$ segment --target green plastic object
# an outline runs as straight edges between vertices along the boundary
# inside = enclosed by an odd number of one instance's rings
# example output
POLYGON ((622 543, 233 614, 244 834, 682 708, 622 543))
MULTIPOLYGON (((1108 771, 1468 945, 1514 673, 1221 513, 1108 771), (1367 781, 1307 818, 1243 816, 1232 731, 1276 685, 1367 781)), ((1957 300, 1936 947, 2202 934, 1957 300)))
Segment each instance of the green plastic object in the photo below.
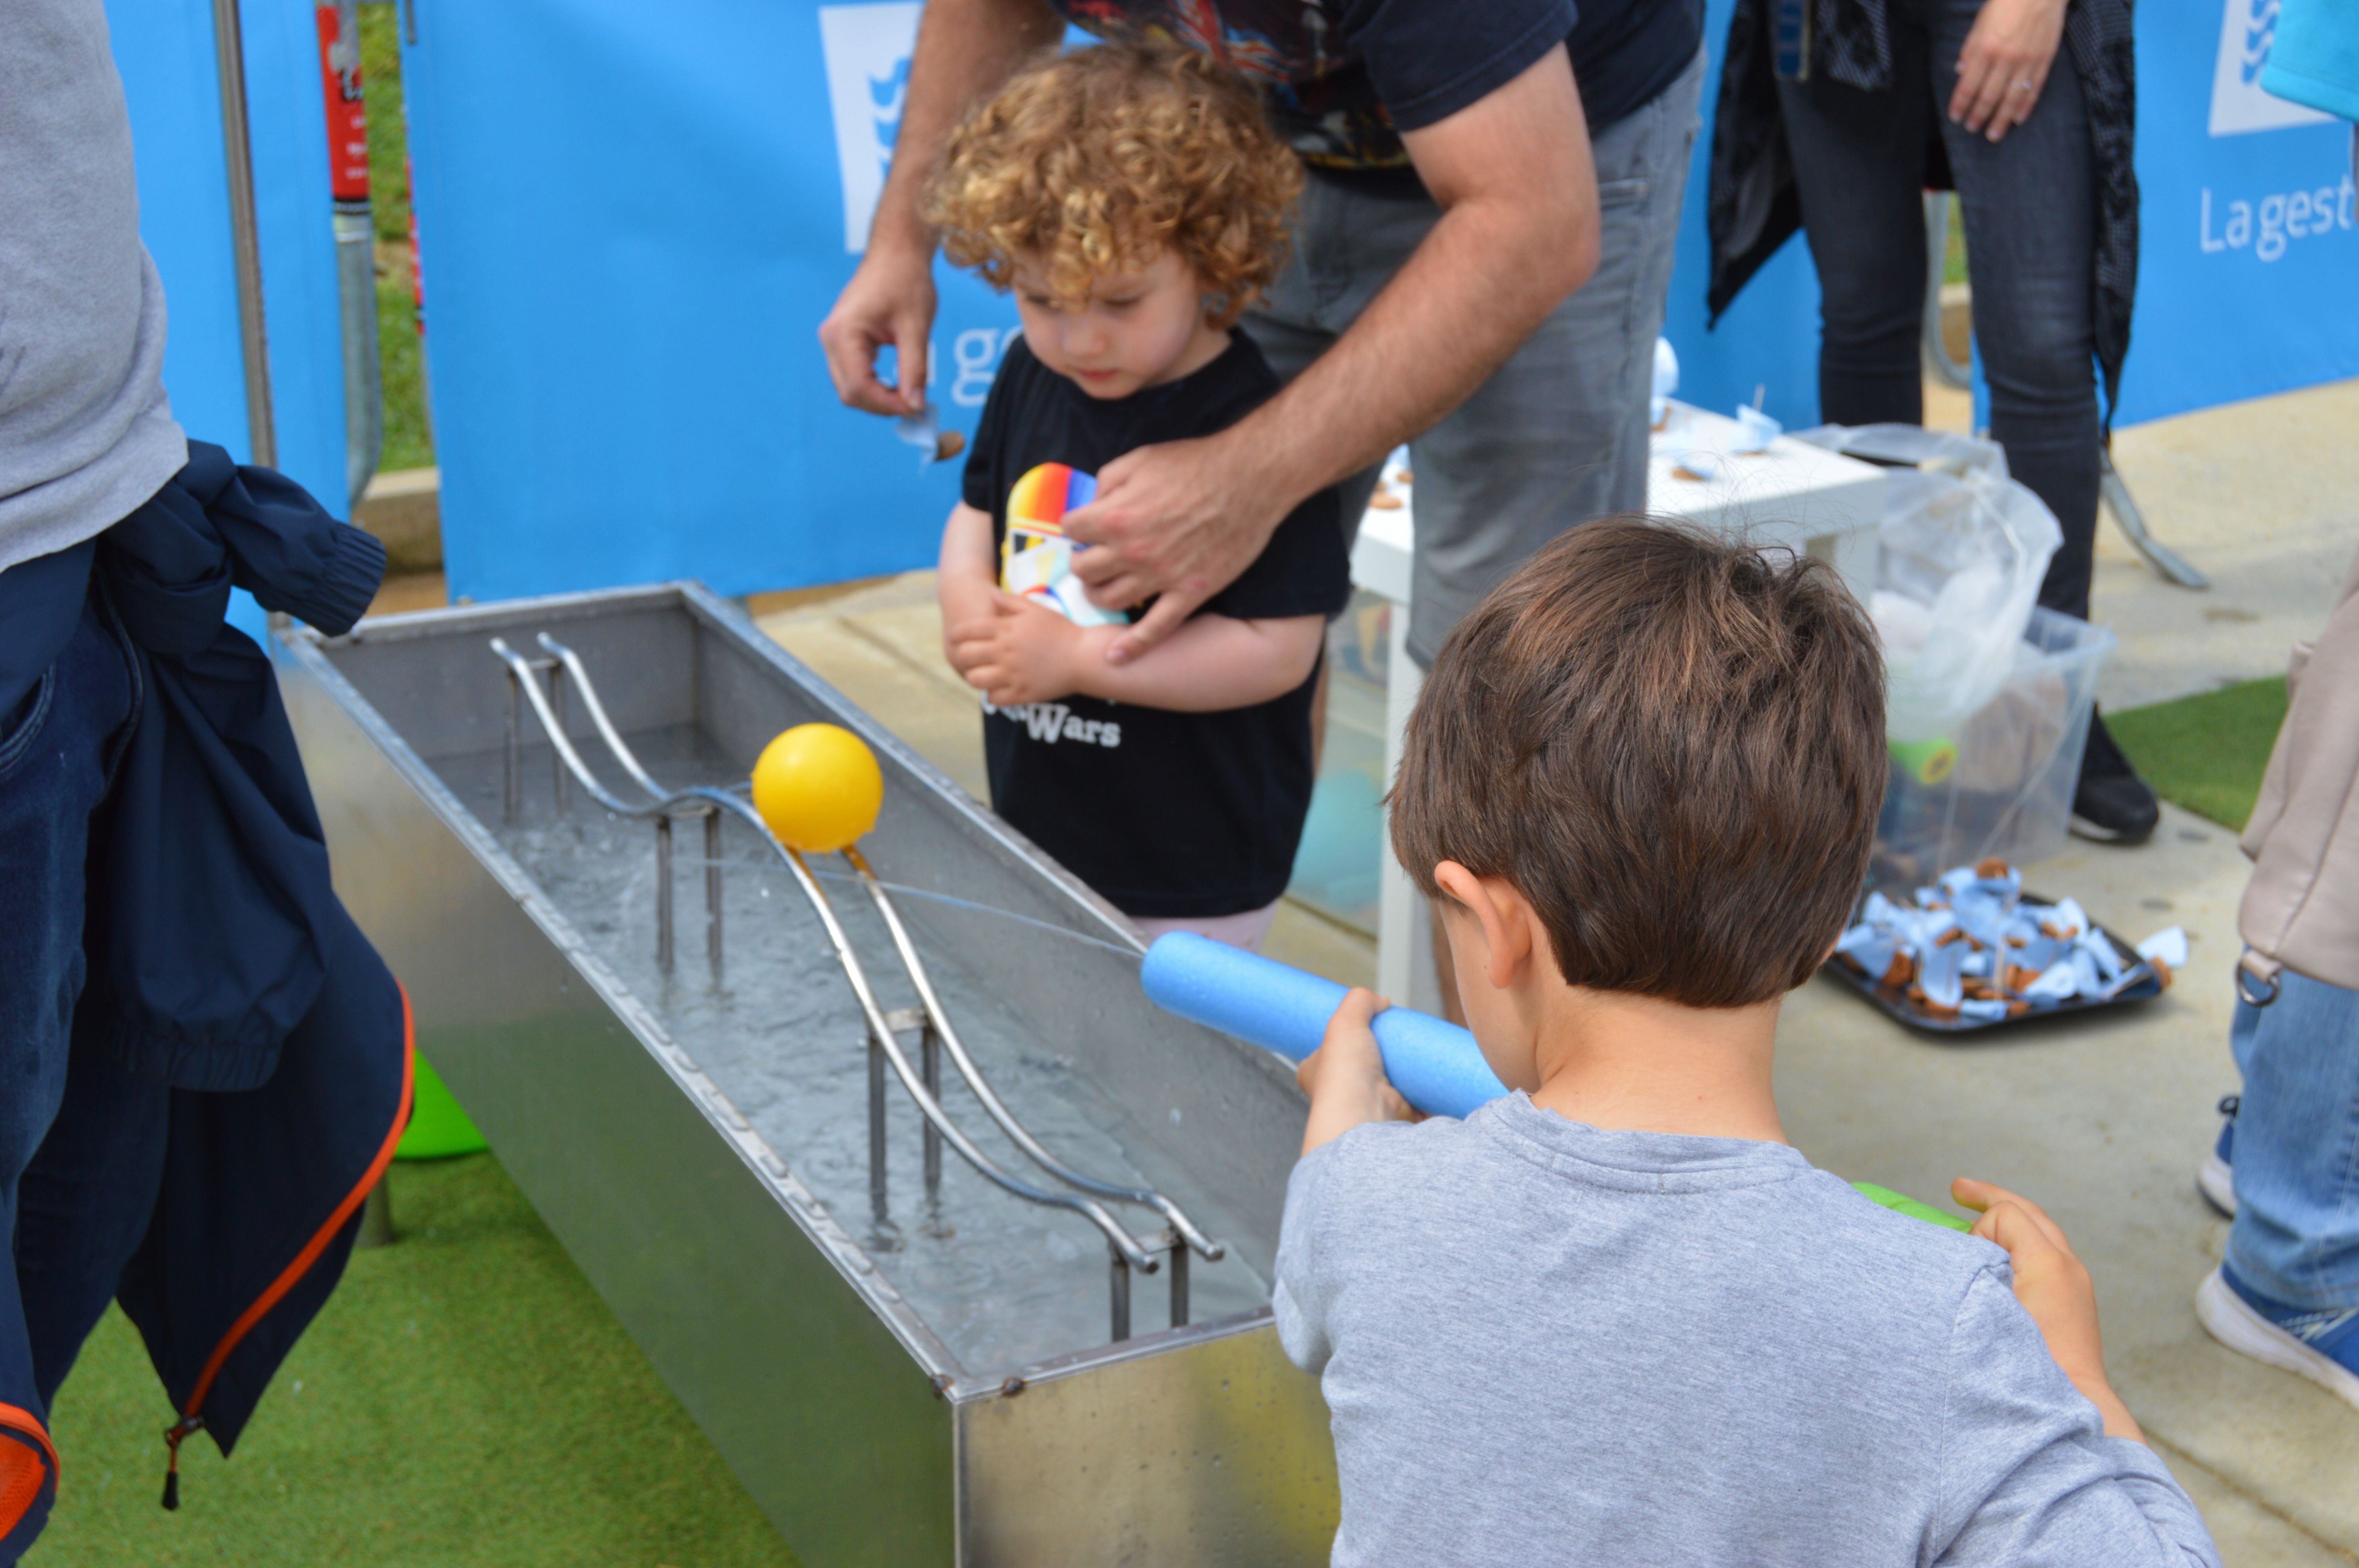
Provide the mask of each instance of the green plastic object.
POLYGON ((1871 1183, 1853 1182, 1854 1188, 1872 1202, 1899 1214, 1960 1232, 1971 1232, 1973 1221, 1938 1209, 1904 1195, 1871 1183))
POLYGON ((424 1056, 419 1054, 414 1059, 413 1101, 410 1120, 395 1152, 397 1160, 416 1161, 444 1159, 484 1151, 489 1145, 424 1056))

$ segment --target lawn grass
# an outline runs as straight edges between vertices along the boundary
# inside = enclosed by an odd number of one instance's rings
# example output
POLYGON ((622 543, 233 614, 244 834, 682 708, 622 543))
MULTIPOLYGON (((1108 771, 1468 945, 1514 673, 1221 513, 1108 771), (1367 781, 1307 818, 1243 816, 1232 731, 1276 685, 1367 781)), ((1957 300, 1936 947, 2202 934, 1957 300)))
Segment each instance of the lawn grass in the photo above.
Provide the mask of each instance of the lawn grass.
POLYGON ((378 469, 387 471, 434 466, 436 460, 427 409, 422 338, 419 330, 410 281, 406 275, 394 278, 380 277, 376 284, 384 438, 378 469))
POLYGON ((389 0, 363 0, 357 7, 362 52, 361 61, 368 134, 372 212, 376 238, 383 241, 407 241, 410 232, 406 130, 400 67, 397 6, 389 0))
POLYGON ((2278 676, 2244 682, 2177 700, 2106 713, 2105 724, 2139 773, 2162 797, 2223 826, 2241 831, 2251 814, 2288 700, 2286 678, 2278 676))
POLYGON ((428 414, 422 348, 408 260, 411 224, 406 131, 398 38, 399 16, 395 5, 370 0, 358 7, 369 146, 372 218, 380 250, 376 289, 385 438, 378 469, 386 471, 433 466, 436 460, 428 414))
POLYGON ((231 1462, 200 1436, 183 1449, 181 1509, 168 1515, 158 1506, 169 1410, 128 1322, 112 1309, 60 1394, 51 1421, 63 1467, 60 1505, 27 1568, 125 1568, 230 1563, 253 1568, 538 1568, 585 1563, 603 1568, 794 1568, 790 1552, 491 1155, 395 1167, 389 1181, 397 1242, 355 1254, 342 1284, 280 1371, 231 1462))

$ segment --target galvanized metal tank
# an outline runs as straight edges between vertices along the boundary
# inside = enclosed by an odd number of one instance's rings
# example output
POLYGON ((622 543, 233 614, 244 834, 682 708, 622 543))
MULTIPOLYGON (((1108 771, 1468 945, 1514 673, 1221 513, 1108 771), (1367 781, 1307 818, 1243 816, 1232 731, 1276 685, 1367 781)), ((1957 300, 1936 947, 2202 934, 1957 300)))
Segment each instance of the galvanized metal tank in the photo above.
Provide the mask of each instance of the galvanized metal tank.
MULTIPOLYGON (((1314 1563, 1325 1560, 1338 1514, 1333 1456, 1317 1384, 1284 1360, 1266 1306, 1114 1343, 1080 1342, 1025 1365, 964 1365, 880 1265, 872 1217, 822 1203, 798 1172, 799 1149, 774 1146, 700 1056, 730 1042, 674 1037, 657 1006, 503 843, 486 780, 506 751, 511 714, 506 674, 486 645, 550 633, 580 654, 624 734, 682 736, 743 776, 765 742, 793 723, 830 720, 864 737, 886 774, 884 814, 863 847, 881 879, 940 895, 906 903, 927 959, 989 976, 1031 1038, 1113 1108, 1127 1157, 1155 1184, 1186 1191, 1193 1217, 1266 1281, 1304 1109, 1289 1072, 1272 1056, 1158 1011, 1137 989, 1136 935, 1117 914, 699 585, 676 584, 383 617, 333 640, 297 628, 274 648, 347 905, 410 990, 422 1049, 484 1130, 501 1161, 801 1558, 810 1564, 1314 1563)), ((574 710, 562 722, 587 741, 590 718, 574 710)))

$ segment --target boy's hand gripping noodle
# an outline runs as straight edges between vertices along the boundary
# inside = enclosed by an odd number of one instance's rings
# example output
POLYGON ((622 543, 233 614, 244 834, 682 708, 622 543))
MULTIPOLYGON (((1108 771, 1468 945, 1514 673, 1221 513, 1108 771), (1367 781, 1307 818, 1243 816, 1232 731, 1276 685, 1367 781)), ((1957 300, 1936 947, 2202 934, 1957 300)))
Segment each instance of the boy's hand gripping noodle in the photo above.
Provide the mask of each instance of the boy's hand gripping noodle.
MULTIPOLYGON (((1347 992, 1343 985, 1190 932, 1161 935, 1150 946, 1141 968, 1142 986, 1149 999, 1167 1011, 1300 1062, 1319 1048, 1327 1024, 1347 992)), ((1461 1118, 1508 1091, 1486 1064, 1470 1031, 1421 1012, 1396 1006, 1377 1014, 1372 1025, 1389 1082, 1413 1108, 1426 1114, 1461 1118)), ((1855 1183, 1854 1187, 1882 1207, 1953 1230, 1969 1231, 1972 1223, 1874 1184, 1855 1183)))
MULTIPOLYGON (((1166 1010, 1299 1062, 1318 1049, 1328 1022, 1346 994, 1347 987, 1194 933, 1178 932, 1156 939, 1143 962, 1141 982, 1149 999, 1166 1010)), ((1376 1016, 1373 1028, 1389 1082, 1413 1108, 1428 1114, 1460 1118, 1508 1091, 1484 1061, 1471 1032, 1430 1015, 1396 1005, 1376 1016)))

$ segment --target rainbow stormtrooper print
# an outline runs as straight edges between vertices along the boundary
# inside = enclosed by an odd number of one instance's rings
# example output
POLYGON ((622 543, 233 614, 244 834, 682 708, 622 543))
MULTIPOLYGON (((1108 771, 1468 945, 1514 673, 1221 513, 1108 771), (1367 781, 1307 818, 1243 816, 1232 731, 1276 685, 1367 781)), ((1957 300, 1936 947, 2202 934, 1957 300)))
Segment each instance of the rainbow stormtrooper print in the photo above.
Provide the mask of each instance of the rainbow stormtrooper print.
POLYGON ((1040 604, 1083 626, 1125 623, 1126 615, 1100 609, 1087 599, 1083 584, 1071 571, 1072 555, 1082 547, 1064 536, 1061 521, 1066 513, 1087 504, 1094 495, 1094 477, 1054 462, 1038 465, 1025 473, 1011 489, 1006 510, 1006 532, 1001 546, 1000 584, 1006 590, 1040 604))

